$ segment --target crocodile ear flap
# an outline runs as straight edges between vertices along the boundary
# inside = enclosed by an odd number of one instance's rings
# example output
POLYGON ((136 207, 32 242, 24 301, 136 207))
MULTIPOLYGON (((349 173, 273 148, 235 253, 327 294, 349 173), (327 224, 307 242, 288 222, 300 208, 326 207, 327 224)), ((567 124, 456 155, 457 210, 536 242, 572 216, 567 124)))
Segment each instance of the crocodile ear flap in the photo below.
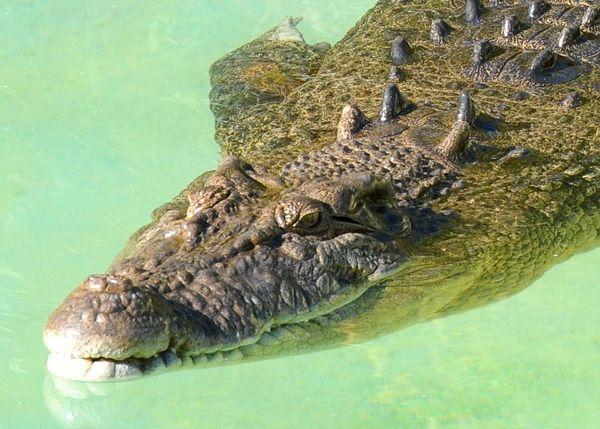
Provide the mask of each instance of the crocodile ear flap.
POLYGON ((368 122, 368 119, 359 108, 354 105, 348 104, 343 109, 338 123, 337 134, 337 141, 352 139, 368 122))
POLYGON ((459 107, 456 120, 449 134, 437 148, 437 152, 445 158, 451 161, 459 159, 464 152, 468 142, 471 127, 475 119, 475 111, 473 103, 467 91, 466 90, 461 93, 459 100, 459 107))

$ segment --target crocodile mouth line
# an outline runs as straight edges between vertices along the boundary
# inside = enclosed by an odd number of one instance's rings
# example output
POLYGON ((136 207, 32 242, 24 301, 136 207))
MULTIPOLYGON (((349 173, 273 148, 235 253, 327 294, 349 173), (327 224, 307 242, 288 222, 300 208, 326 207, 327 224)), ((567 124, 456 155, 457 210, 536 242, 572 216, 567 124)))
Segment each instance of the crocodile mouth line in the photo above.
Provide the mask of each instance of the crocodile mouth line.
POLYGON ((169 348, 162 350, 147 358, 129 357, 122 359, 115 359, 103 357, 74 357, 68 354, 55 351, 51 352, 47 361, 47 368, 52 374, 61 378, 77 381, 104 382, 109 381, 125 381, 159 373, 167 369, 173 370, 195 366, 204 367, 237 362, 261 354, 260 349, 267 350, 284 348, 283 343, 297 341, 303 336, 315 335, 300 325, 308 322, 319 327, 330 319, 336 310, 359 300, 367 290, 380 283, 390 276, 397 269, 395 268, 372 275, 369 280, 352 285, 342 292, 332 296, 328 300, 315 305, 309 312, 275 319, 265 325, 257 335, 232 344, 200 349, 182 351, 169 348))
POLYGON ((50 353, 47 362, 48 369, 53 375, 70 380, 99 382, 114 381, 123 381, 160 373, 165 370, 175 370, 194 366, 201 367, 207 367, 237 362, 247 357, 249 347, 267 347, 290 338, 299 336, 299 332, 307 333, 296 322, 291 324, 279 325, 263 332, 252 341, 242 342, 229 349, 223 349, 211 352, 183 353, 171 350, 164 350, 148 358, 137 358, 131 357, 121 360, 102 358, 75 358, 68 355, 55 352, 50 353))

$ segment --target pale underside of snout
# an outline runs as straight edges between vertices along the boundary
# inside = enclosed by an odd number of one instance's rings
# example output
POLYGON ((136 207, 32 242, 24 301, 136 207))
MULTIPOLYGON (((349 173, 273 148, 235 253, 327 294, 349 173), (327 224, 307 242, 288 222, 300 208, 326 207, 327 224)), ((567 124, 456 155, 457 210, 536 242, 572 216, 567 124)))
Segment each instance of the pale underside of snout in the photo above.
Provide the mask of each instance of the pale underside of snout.
POLYGON ((256 341, 231 349, 193 355, 181 355, 171 351, 164 351, 147 358, 130 358, 123 360, 115 360, 99 358, 74 358, 68 355, 53 351, 48 357, 47 366, 49 372, 58 377, 76 381, 103 382, 118 381, 125 381, 162 373, 162 372, 195 367, 202 368, 233 363, 237 363, 265 354, 273 354, 288 349, 293 350, 295 343, 301 341, 307 337, 318 335, 319 324, 330 323, 327 318, 319 317, 319 321, 309 325, 300 323, 274 327, 268 332, 264 331, 256 341))
POLYGON ((47 362, 47 369, 54 375, 62 378, 79 381, 123 381, 157 373, 167 369, 172 370, 195 365, 210 364, 217 364, 226 360, 239 360, 240 354, 233 351, 225 352, 216 352, 211 354, 181 357, 172 351, 165 351, 145 359, 131 358, 119 361, 104 359, 95 359, 75 358, 57 353, 50 353, 47 362))

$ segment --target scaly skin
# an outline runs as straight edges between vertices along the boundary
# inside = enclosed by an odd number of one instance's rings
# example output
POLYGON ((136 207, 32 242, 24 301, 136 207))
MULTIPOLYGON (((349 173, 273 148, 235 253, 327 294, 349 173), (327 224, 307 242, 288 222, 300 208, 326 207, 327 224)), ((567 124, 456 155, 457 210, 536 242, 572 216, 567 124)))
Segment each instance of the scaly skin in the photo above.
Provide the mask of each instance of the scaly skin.
POLYGON ((87 380, 110 380, 136 377, 162 368, 224 360, 237 361, 307 351, 365 340, 415 323, 488 303, 522 290, 551 265, 598 243, 600 227, 599 194, 600 160, 598 147, 600 30, 598 7, 587 1, 546 1, 531 9, 515 1, 496 1, 491 7, 472 0, 462 2, 417 1, 380 1, 335 47, 306 45, 291 20, 215 63, 211 69, 217 138, 227 156, 216 171, 199 177, 171 202, 155 211, 152 223, 136 233, 105 275, 88 277, 50 317, 45 332, 50 371, 62 377, 87 380))

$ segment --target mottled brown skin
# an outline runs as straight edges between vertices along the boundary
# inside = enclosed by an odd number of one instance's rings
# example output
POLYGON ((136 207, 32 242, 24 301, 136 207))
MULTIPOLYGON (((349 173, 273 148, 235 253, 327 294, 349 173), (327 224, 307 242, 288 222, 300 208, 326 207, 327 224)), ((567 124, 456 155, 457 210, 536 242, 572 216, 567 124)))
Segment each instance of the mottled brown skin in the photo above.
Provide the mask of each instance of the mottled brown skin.
POLYGON ((172 201, 154 212, 152 223, 135 234, 106 275, 88 278, 51 316, 45 331, 46 344, 54 352, 80 359, 92 376, 59 375, 87 380, 136 377, 160 367, 203 362, 224 355, 226 360, 249 359, 305 351, 360 341, 419 322, 483 304, 519 292, 553 264, 598 243, 600 229, 599 78, 600 27, 596 6, 589 1, 549 1, 541 14, 516 1, 466 2, 413 1, 381 1, 332 49, 308 45, 294 33, 292 21, 224 57, 211 67, 212 106, 216 119, 216 137, 227 156, 215 172, 201 176, 172 201))

